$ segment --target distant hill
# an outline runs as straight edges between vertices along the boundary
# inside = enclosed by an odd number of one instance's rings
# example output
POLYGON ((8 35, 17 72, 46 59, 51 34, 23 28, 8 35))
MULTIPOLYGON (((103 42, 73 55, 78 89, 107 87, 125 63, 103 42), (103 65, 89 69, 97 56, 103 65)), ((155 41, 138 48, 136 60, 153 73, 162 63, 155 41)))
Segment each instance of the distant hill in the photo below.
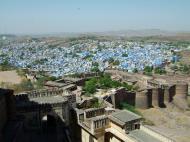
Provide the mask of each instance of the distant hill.
POLYGON ((157 38, 161 40, 165 39, 172 40, 190 40, 190 31, 185 31, 187 32, 181 31, 169 31, 157 29, 145 29, 141 30, 126 30, 114 31, 96 32, 80 32, 82 33, 74 32, 66 32, 41 34, 30 34, 22 35, 4 34, 0 34, 0 38, 2 38, 4 36, 8 38, 31 38, 31 37, 35 39, 46 37, 52 37, 56 38, 57 37, 64 38, 68 38, 75 37, 75 38, 83 36, 99 36, 118 37, 129 37, 127 38, 136 37, 152 37, 157 38))
POLYGON ((114 31, 102 32, 98 33, 98 32, 95 34, 99 35, 120 36, 133 37, 137 36, 139 37, 154 36, 169 36, 184 35, 190 35, 190 32, 180 32, 168 31, 157 29, 146 29, 142 30, 128 30, 114 31))
POLYGON ((4 37, 11 38, 15 38, 16 36, 17 35, 9 34, 0 34, 0 38, 4 37))

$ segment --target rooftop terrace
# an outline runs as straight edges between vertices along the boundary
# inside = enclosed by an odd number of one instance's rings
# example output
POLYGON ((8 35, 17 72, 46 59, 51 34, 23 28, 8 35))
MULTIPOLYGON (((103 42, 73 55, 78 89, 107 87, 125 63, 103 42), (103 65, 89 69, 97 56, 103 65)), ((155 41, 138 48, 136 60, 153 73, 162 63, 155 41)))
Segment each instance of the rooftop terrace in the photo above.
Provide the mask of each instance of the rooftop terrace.
POLYGON ((123 111, 119 111, 111 114, 110 119, 115 122, 118 123, 118 124, 123 126, 124 124, 125 126, 125 123, 129 122, 134 120, 141 119, 141 116, 135 114, 131 112, 126 110, 121 110, 123 111))

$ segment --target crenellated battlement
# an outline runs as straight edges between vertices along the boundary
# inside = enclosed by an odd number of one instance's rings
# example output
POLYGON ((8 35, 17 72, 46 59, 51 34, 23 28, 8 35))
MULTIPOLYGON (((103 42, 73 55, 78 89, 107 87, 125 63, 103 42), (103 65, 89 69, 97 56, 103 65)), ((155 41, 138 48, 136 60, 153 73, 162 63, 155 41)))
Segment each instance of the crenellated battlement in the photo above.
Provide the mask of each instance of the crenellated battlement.
POLYGON ((51 96, 61 95, 65 92, 67 92, 65 90, 61 89, 43 89, 39 90, 35 90, 29 91, 15 95, 17 96, 18 95, 22 95, 20 96, 25 95, 26 95, 30 98, 44 97, 51 96))
POLYGON ((40 98, 44 98, 44 99, 45 100, 40 103, 39 101, 40 104, 47 104, 45 103, 52 104, 52 105, 59 104, 60 102, 60 101, 58 98, 56 103, 56 101, 50 102, 48 102, 44 101, 48 99, 45 99, 48 98, 53 97, 51 98, 61 97, 61 100, 67 101, 71 104, 76 102, 76 95, 69 91, 61 89, 44 89, 40 90, 35 90, 29 91, 15 95, 16 96, 16 100, 19 101, 24 101, 31 100, 33 101, 37 99, 35 98, 39 98, 40 101, 40 98))
POLYGON ((98 116, 105 114, 105 108, 104 107, 102 108, 94 108, 86 109, 84 112, 85 118, 90 118, 98 116))

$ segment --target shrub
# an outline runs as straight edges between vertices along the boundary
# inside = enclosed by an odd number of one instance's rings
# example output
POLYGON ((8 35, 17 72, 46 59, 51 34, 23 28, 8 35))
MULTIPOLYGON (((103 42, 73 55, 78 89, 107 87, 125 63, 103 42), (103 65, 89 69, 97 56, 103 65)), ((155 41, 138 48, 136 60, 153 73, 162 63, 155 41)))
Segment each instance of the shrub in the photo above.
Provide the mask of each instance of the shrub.
POLYGON ((166 74, 166 71, 163 69, 159 67, 156 67, 154 70, 155 75, 156 74, 161 74, 159 75, 163 74, 166 74))

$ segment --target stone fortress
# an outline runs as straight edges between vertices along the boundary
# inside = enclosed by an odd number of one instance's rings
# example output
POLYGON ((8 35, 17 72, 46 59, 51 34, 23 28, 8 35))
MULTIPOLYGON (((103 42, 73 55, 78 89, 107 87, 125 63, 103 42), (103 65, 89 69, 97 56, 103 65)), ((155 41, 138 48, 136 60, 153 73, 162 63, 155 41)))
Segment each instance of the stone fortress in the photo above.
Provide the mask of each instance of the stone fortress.
MULTIPOLYGON (((25 116, 27 121, 34 121, 35 119, 37 125, 35 126, 41 126, 41 120, 46 119, 47 115, 51 115, 55 117, 60 119, 67 125, 69 125, 69 116, 68 116, 70 108, 76 106, 76 95, 71 92, 65 91, 67 90, 57 89, 52 89, 50 90, 36 90, 28 92, 23 93, 25 94, 20 94, 16 95, 15 99, 16 101, 16 106, 18 113, 25 116)), ((35 125, 31 125, 33 126, 29 126, 28 128, 30 128, 35 125)), ((29 124, 31 123, 27 123, 25 124, 29 124)))
POLYGON ((168 79, 157 79, 140 75, 129 76, 128 73, 124 73, 119 71, 115 72, 110 70, 105 72, 117 77, 119 76, 120 81, 123 81, 134 84, 140 84, 141 86, 138 91, 129 91, 123 88, 118 88, 108 95, 99 98, 103 104, 97 108, 92 107, 93 99, 80 99, 81 91, 79 89, 89 77, 77 78, 68 78, 52 82, 46 83, 46 89, 42 90, 35 90, 15 95, 12 90, 0 89, 0 141, 5 142, 16 142, 50 141, 81 142, 173 142, 175 141, 161 134, 150 129, 142 124, 142 117, 127 110, 119 110, 119 103, 124 102, 142 109, 146 109, 150 107, 167 107, 167 103, 174 103, 183 109, 188 109, 185 102, 188 92, 188 87, 187 83, 183 82, 172 81, 168 83, 168 79), (44 139, 41 135, 45 135, 44 139), (178 103, 184 103, 183 105, 178 103), (27 139, 28 136, 31 139, 27 139))
MULTIPOLYGON (((188 109, 187 99, 188 95, 188 91, 189 89, 188 88, 190 80, 186 80, 183 78, 172 76, 148 76, 140 74, 133 74, 122 71, 114 70, 106 70, 105 72, 118 79, 121 81, 133 84, 134 85, 138 85, 139 87, 138 91, 134 92, 132 96, 134 96, 129 99, 126 98, 125 101, 128 101, 128 103, 137 107, 138 108, 140 108, 161 107, 162 108, 167 107, 167 103, 173 103, 182 109, 188 109)), ((121 101, 123 97, 118 97, 118 95, 114 95, 114 97, 111 97, 113 95, 110 95, 111 100, 110 98, 110 100, 116 104, 121 101)), ((131 92, 125 94, 131 96, 130 94, 131 92)), ((115 93, 118 94, 116 93, 120 90, 116 90, 115 93)))

